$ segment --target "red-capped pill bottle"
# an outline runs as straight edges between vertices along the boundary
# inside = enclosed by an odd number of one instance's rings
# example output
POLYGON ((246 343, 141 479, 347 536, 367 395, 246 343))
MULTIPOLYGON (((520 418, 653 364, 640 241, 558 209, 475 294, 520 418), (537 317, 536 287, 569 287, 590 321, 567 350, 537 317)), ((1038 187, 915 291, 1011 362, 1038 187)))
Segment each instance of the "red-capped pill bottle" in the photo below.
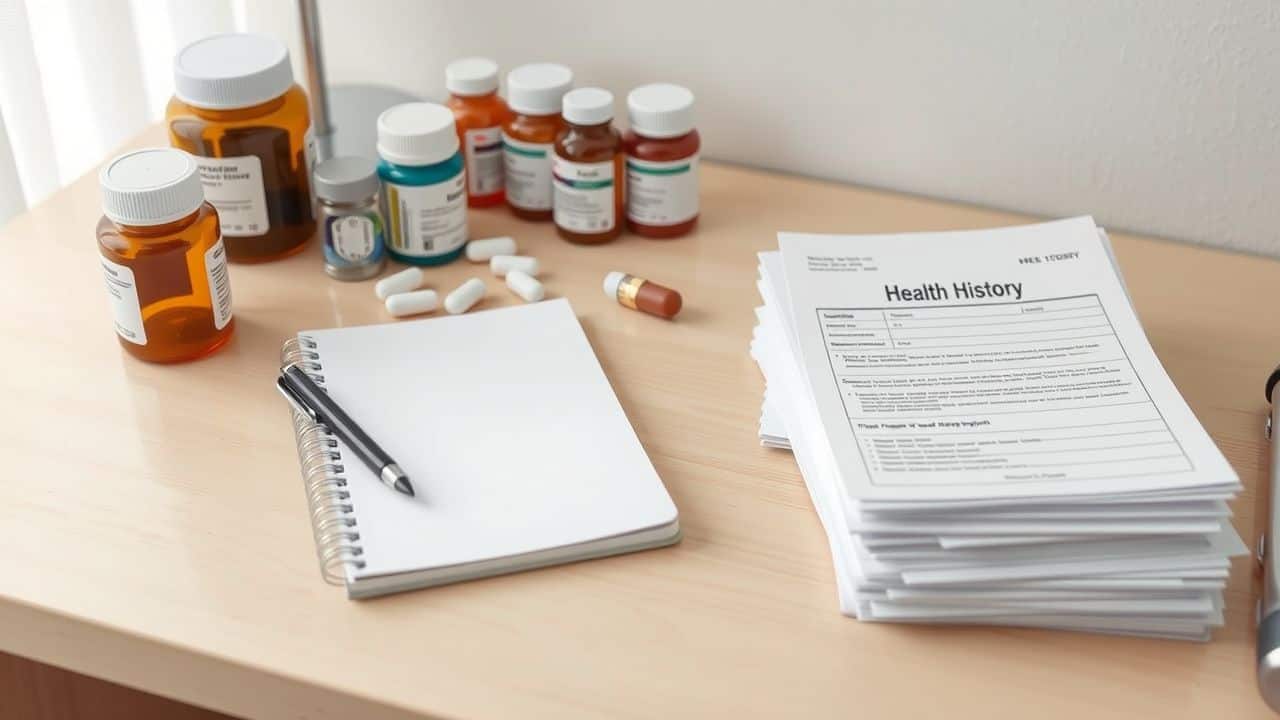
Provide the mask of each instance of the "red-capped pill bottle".
POLYGON ((701 138, 694 127, 693 107, 694 97, 691 91, 678 85, 658 83, 636 88, 628 94, 627 103, 630 128, 624 135, 627 175, 627 223, 630 230, 640 235, 653 238, 675 238, 691 232, 696 226, 699 213, 698 169, 701 138))

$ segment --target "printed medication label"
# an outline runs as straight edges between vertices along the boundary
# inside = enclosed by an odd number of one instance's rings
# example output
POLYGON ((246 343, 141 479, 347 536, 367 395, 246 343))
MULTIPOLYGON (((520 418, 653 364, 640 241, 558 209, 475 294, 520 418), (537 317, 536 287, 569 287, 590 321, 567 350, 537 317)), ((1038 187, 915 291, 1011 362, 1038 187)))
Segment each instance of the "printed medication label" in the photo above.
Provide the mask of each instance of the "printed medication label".
POLYGON ((466 173, 462 171, 449 180, 426 186, 409 186, 386 182, 390 248, 398 253, 415 257, 434 257, 450 253, 462 247, 468 235, 466 204, 466 173))
POLYGON ((641 224, 656 226, 673 225, 685 222, 697 216, 699 211, 698 184, 698 155, 680 160, 668 162, 653 162, 627 157, 627 180, 628 184, 627 215, 630 220, 641 224))
POLYGON ((466 131, 464 147, 470 194, 477 196, 491 195, 502 190, 504 183, 504 166, 505 162, 501 129, 496 127, 466 131))
POLYGON ((147 345, 147 339, 142 319, 139 299, 133 271, 129 268, 104 258, 100 258, 104 273, 105 285, 112 307, 117 333, 127 341, 140 345, 147 345))
POLYGON ((195 157, 198 166, 206 198, 217 210, 223 235, 234 237, 256 236, 264 234, 270 229, 261 162, 257 156, 242 156, 217 158, 195 157))
POLYGON ((232 318, 231 296, 224 244, 221 238, 206 252, 204 257, 215 327, 220 330, 226 326, 232 318))
POLYGON ((374 222, 368 217, 353 215, 330 219, 330 229, 333 249, 336 255, 343 260, 352 263, 359 263, 371 257, 376 247, 376 228, 374 222))
POLYGON ((553 166, 554 190, 554 221, 556 225, 570 231, 585 233, 598 233, 613 229, 617 221, 615 214, 615 182, 613 162, 586 163, 576 163, 556 157, 553 166))
POLYGON ((514 139, 504 133, 502 137, 504 149, 506 197, 510 205, 527 210, 550 210, 552 206, 552 166, 553 144, 528 143, 514 139))

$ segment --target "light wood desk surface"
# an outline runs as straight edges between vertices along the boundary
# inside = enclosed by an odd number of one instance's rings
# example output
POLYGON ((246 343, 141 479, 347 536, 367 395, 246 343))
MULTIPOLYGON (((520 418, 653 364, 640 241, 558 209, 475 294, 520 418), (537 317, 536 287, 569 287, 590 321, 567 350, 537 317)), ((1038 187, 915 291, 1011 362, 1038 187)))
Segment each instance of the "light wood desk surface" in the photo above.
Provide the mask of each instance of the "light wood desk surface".
MULTIPOLYGON (((863 624, 838 614, 830 554, 791 455, 759 448, 755 434, 763 381, 746 351, 753 323, 755 252, 774 247, 777 229, 851 233, 973 228, 1025 221, 1013 215, 707 163, 704 169, 702 226, 696 235, 667 243, 628 236, 606 247, 575 247, 558 240, 550 225, 523 223, 500 209, 472 213, 473 237, 510 234, 544 263, 549 294, 570 298, 636 430, 680 510, 685 539, 671 548, 355 603, 319 579, 286 406, 272 387, 280 343, 300 329, 390 321, 366 284, 333 282, 321 272, 318 248, 276 264, 231 268, 238 335, 226 350, 202 362, 165 368, 136 362, 116 347, 96 255, 93 228, 100 211, 95 176, 86 177, 0 230, 0 399, 0 450, 5 466, 0 516, 7 569, 0 573, 0 649, 233 714, 256 718, 575 717, 1268 717, 1254 687, 1252 566, 1237 560, 1228 590, 1227 626, 1207 645, 1025 630, 863 624), (671 324, 620 307, 602 296, 601 277, 616 268, 679 288, 687 309, 671 324)), ((1116 234, 1114 243, 1141 317, 1159 357, 1247 486, 1235 506, 1237 527, 1252 540, 1256 490, 1265 485, 1263 380, 1280 357, 1274 310, 1280 294, 1280 262, 1116 234)), ((448 290, 472 274, 490 285, 485 308, 515 301, 486 270, 462 261, 428 273, 432 287, 448 290)), ((158 127, 137 144, 164 144, 158 127)))

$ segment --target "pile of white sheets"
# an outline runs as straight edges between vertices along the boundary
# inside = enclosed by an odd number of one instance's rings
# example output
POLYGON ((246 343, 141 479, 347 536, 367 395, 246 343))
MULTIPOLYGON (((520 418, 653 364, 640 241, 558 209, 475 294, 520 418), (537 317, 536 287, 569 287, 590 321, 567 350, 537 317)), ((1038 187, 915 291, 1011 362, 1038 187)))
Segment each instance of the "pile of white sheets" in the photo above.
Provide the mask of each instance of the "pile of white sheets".
POLYGON ((1161 368, 1132 310, 1106 238, 1089 217, 996 230, 885 236, 779 235, 780 251, 760 254, 758 287, 762 298, 751 350, 767 381, 759 434, 763 446, 792 449, 831 545, 842 612, 864 620, 1011 625, 1203 640, 1222 622, 1222 596, 1231 556, 1247 551, 1230 523, 1229 501, 1239 490, 1238 479, 1161 368))

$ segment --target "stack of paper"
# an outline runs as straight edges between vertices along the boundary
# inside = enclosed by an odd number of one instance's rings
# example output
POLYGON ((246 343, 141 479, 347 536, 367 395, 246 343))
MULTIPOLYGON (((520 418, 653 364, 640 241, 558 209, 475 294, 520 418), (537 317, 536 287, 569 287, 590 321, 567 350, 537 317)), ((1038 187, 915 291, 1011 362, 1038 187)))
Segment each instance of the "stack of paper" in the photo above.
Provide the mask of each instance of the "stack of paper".
POLYGON ((1222 623, 1222 597, 1230 556, 1246 553, 1225 504, 1241 489, 1237 477, 1178 393, 1153 352, 1132 309, 1105 236, 1089 217, 1036 225, 983 231, 882 236, 779 235, 780 251, 760 254, 759 287, 763 301, 751 350, 768 381, 759 434, 763 445, 792 449, 830 542, 843 612, 867 620, 995 624, 1197 639, 1222 623))

